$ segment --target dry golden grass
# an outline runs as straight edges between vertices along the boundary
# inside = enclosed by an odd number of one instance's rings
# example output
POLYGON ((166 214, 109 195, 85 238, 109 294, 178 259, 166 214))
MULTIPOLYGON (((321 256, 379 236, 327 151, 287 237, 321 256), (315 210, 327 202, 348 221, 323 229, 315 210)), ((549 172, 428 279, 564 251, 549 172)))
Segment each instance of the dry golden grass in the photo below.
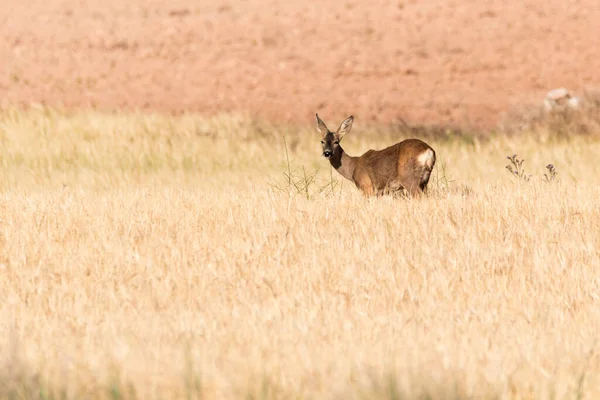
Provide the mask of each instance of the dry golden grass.
MULTIPOLYGON (((591 137, 541 143, 525 136, 491 139, 485 143, 429 140, 439 155, 429 197, 418 201, 390 198, 364 199, 351 184, 334 175, 334 190, 317 191, 331 182, 329 166, 319 152, 319 138, 310 119, 302 130, 252 123, 243 117, 223 116, 208 120, 192 116, 169 118, 153 115, 104 115, 91 112, 71 115, 41 108, 27 111, 5 110, 0 113, 0 339, 0 397, 34 398, 390 398, 595 398, 600 395, 600 357, 596 343, 600 325, 600 219, 597 156, 600 143, 591 137), (288 168, 282 136, 285 135, 294 179, 305 165, 308 176, 320 169, 307 194, 290 186, 283 174, 288 168), (519 182, 505 171, 506 156, 515 153, 526 159, 525 168, 534 175, 529 183, 519 182), (547 183, 540 180, 549 162, 559 171, 559 181, 547 183)), ((351 155, 398 140, 385 132, 373 134, 358 121, 343 145, 351 155)))

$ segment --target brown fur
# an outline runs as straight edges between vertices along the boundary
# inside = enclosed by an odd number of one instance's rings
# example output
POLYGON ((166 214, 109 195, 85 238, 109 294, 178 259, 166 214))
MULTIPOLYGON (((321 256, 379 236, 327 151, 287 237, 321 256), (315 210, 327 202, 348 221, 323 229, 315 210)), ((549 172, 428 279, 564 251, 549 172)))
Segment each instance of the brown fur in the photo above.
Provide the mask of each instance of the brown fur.
POLYGON ((378 195, 406 190, 409 195, 420 195, 425 191, 436 159, 435 151, 426 143, 418 139, 407 139, 381 150, 370 150, 359 157, 353 157, 346 154, 339 143, 343 136, 349 132, 354 118, 350 117, 343 122, 335 133, 328 130, 326 126, 317 116, 317 128, 323 135, 323 154, 329 157, 331 164, 341 175, 350 180, 367 196, 378 195))

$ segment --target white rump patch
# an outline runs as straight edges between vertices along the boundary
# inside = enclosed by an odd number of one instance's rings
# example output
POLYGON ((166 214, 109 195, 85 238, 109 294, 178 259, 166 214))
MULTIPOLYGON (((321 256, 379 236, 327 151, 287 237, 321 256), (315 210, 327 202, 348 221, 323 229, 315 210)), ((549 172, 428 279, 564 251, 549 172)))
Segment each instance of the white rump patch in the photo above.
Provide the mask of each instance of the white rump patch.
POLYGON ((430 149, 428 149, 422 153, 417 157, 417 161, 421 164, 431 169, 433 166, 433 162, 434 152, 430 149))

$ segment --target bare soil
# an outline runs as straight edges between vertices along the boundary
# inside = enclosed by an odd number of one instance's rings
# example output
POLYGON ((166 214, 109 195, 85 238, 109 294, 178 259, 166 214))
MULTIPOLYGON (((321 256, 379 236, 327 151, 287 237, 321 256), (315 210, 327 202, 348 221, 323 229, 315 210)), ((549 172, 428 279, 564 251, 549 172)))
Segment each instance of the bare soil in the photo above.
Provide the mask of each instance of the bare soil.
POLYGON ((242 112, 275 122, 312 123, 316 111, 333 123, 352 113, 360 121, 388 123, 403 120, 410 123, 447 124, 486 128, 493 127, 506 111, 523 104, 540 101, 548 90, 563 85, 579 93, 596 86, 600 67, 599 2, 595 0, 480 1, 450 0, 373 2, 366 0, 316 1, 251 0, 243 1, 142 0, 32 1, 3 0, 0 10, 0 104, 28 104, 33 102, 70 108, 137 109, 176 113, 191 111, 209 115, 222 112, 242 112))

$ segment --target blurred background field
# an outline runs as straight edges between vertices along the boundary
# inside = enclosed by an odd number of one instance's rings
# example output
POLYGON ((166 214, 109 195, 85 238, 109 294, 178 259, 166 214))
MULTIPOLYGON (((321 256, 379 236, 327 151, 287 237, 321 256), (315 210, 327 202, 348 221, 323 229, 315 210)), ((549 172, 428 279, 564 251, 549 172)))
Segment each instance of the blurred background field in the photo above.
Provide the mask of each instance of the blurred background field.
POLYGON ((509 110, 540 101, 548 90, 563 86, 581 95, 586 91, 599 89, 595 71, 600 70, 600 38, 597 34, 600 6, 596 0, 561 1, 557 0, 514 1, 490 0, 484 2, 435 0, 431 1, 402 0, 394 1, 341 0, 307 1, 248 0, 241 4, 230 0, 205 1, 113 0, 61 0, 26 2, 5 0, 0 8, 0 104, 9 105, 37 102, 52 106, 95 107, 104 110, 139 109, 180 113, 191 111, 207 115, 225 112, 246 112, 259 119, 303 125, 318 111, 324 115, 355 114, 364 122, 395 123, 401 118, 411 124, 430 123, 493 128, 509 110))

